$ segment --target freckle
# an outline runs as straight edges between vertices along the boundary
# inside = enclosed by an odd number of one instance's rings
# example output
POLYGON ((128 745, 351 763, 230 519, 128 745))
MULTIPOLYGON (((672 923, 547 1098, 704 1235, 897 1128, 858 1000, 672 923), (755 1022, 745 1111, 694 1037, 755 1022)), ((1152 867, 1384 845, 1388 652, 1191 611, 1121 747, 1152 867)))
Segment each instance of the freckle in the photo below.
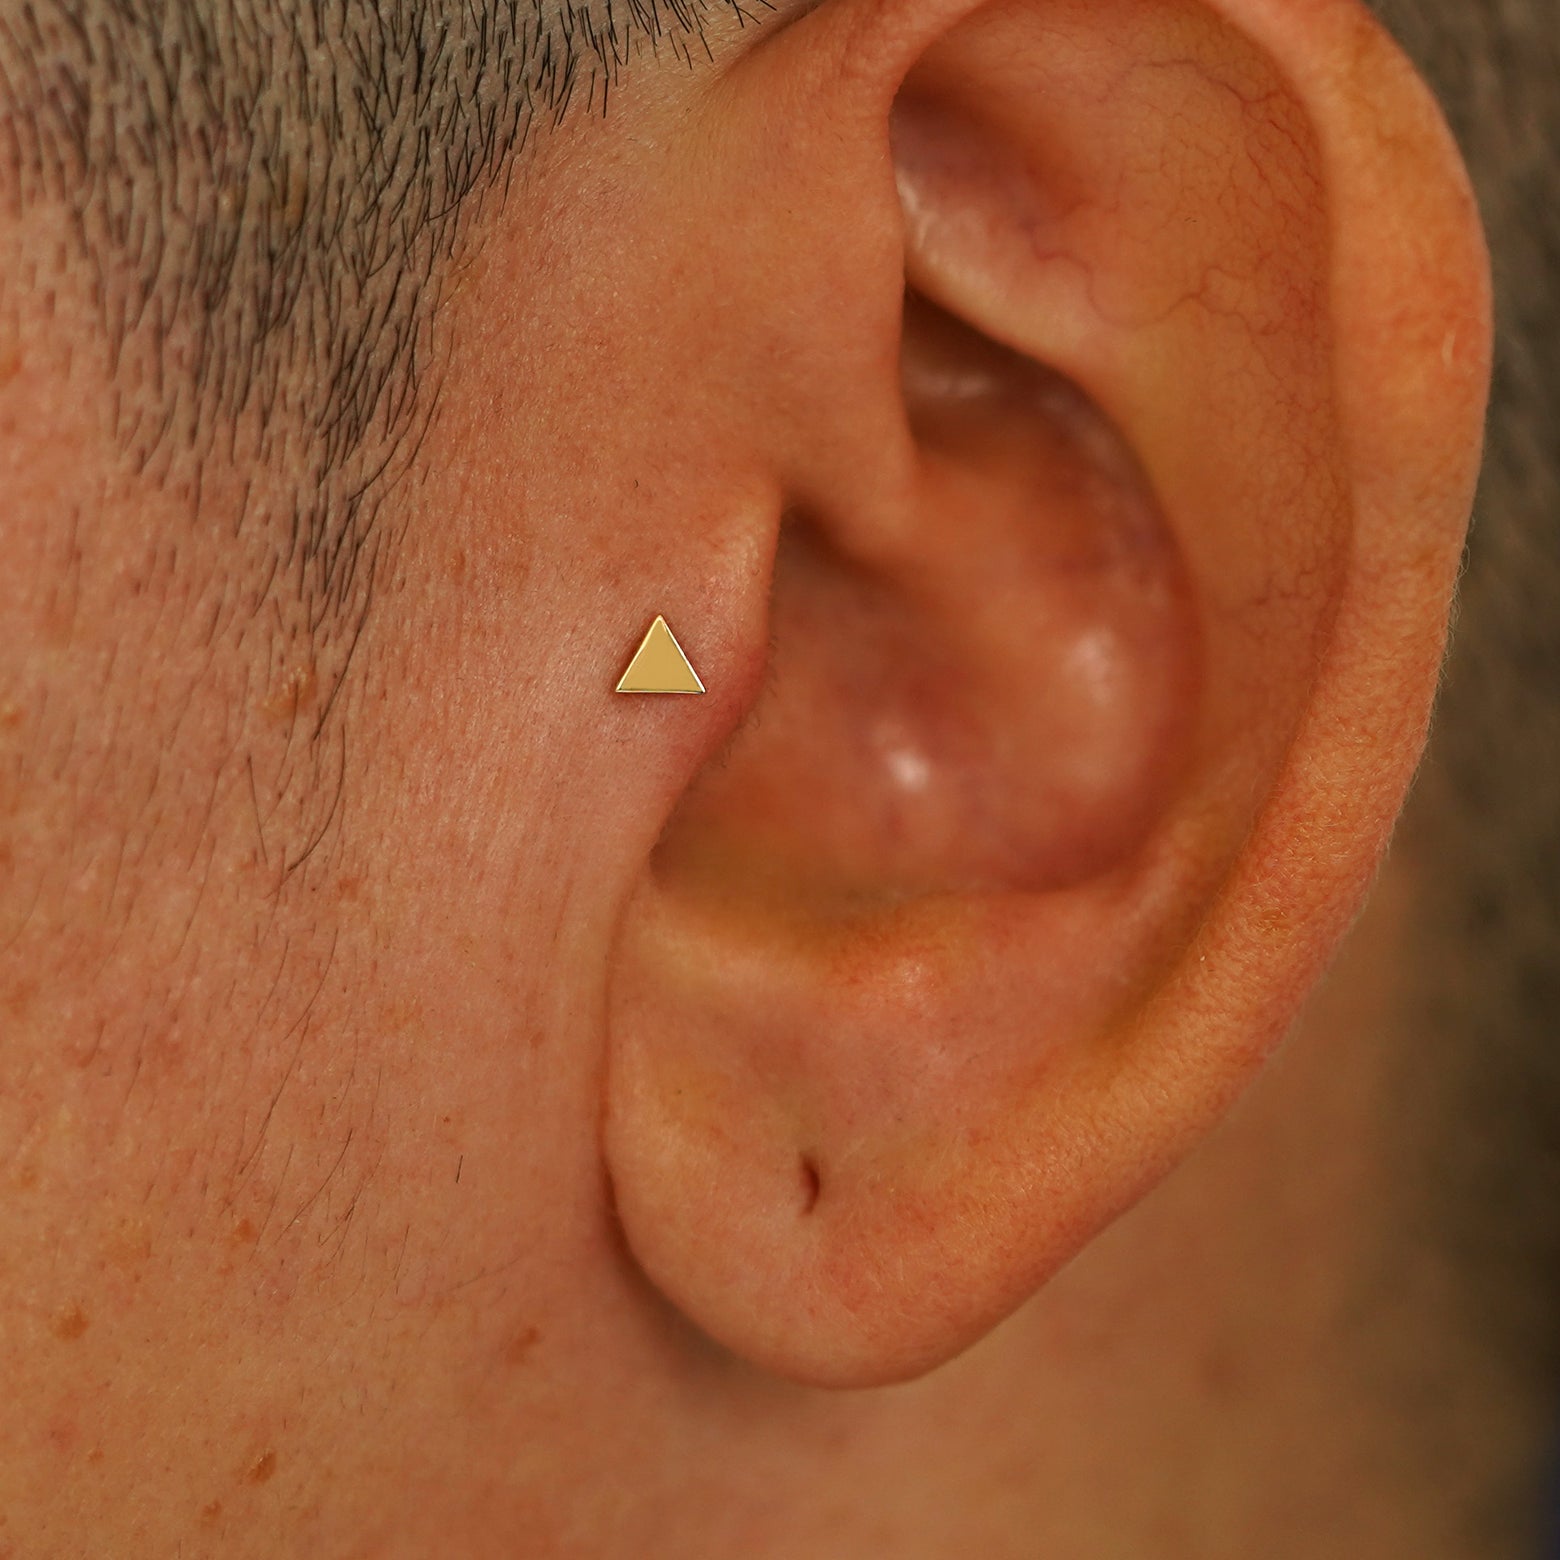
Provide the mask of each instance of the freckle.
POLYGON ((20 1169, 14 1177, 14 1183, 19 1191, 32 1191, 38 1184, 38 1172, 35 1166, 27 1165, 20 1169))
POLYGON ((146 1046, 145 1055, 148 1061, 154 1061, 161 1068, 171 1072, 177 1069, 184 1059, 185 1049, 183 1041, 171 1035, 160 1035, 152 1039, 146 1046))
POLYGON ((222 1503, 218 1500, 212 1500, 202 1507, 200 1513, 200 1522, 203 1527, 211 1527, 216 1523, 222 1513, 222 1503))
POLYGON ((517 1366, 523 1363, 541 1338, 540 1330, 534 1325, 523 1330, 510 1344, 505 1354, 506 1363, 512 1366, 517 1366))
POLYGON ((23 981, 11 991, 6 1000, 6 1006, 12 1016, 19 1019, 25 1016, 32 1006, 39 989, 37 981, 23 981))
POLYGON ((150 1224, 146 1219, 123 1219, 105 1245, 105 1255, 113 1265, 123 1270, 130 1270, 142 1263, 151 1255, 151 1241, 150 1224))
POLYGON ((88 1450, 86 1459, 88 1463, 93 1464, 101 1463, 104 1458, 104 1453, 101 1446, 94 1446, 88 1450))
POLYGON ((274 1450, 267 1450, 258 1457, 248 1470, 245 1477, 248 1483, 262 1484, 270 1480, 276 1471, 277 1459, 274 1450))
POLYGON ((422 1021, 424 1010, 422 1002, 416 999, 408 1000, 395 999, 377 1005, 378 1021, 379 1028, 388 1033, 400 1032, 422 1021))
POLYGON ((13 729, 21 724, 23 716, 23 709, 21 705, 12 699, 0 704, 0 729, 13 729))
POLYGON ((254 1244, 258 1237, 258 1232, 252 1221, 244 1217, 232 1230, 229 1237, 230 1243, 235 1246, 254 1244))
POLYGON ((79 1305, 72 1305, 57 1312, 51 1323, 51 1329, 56 1337, 64 1341, 73 1341, 80 1338, 88 1328, 88 1317, 79 1305))

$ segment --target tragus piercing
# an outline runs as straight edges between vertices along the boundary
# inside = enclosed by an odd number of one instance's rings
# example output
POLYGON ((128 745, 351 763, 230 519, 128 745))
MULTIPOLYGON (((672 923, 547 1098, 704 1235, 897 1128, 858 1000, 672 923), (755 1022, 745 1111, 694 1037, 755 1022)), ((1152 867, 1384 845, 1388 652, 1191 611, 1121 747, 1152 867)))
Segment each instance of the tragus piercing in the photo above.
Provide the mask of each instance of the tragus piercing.
POLYGON ((662 616, 658 614, 643 638, 616 686, 615 691, 622 693, 702 693, 707 691, 662 616))

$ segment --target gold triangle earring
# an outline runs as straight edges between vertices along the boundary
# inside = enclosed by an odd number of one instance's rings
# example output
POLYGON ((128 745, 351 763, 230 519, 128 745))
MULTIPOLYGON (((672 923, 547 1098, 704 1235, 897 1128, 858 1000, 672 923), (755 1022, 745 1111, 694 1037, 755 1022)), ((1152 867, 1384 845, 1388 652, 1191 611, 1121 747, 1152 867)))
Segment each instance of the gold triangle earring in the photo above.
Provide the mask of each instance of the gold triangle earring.
POLYGON ((662 616, 658 614, 643 638, 616 686, 616 691, 622 693, 704 693, 705 688, 662 616))

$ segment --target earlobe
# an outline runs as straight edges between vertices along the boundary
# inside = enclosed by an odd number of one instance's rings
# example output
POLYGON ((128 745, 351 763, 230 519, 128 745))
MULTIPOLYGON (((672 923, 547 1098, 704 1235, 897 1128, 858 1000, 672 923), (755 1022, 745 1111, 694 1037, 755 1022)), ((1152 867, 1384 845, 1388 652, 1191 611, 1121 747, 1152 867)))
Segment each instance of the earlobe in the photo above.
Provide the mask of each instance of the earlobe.
POLYGON ((945 1360, 1006 1314, 1174 1163, 1250 1080, 1349 922, 1373 874, 1422 744, 1479 445, 1489 328, 1482 244, 1456 154, 1428 98, 1363 12, 1340 3, 1007 0, 978 10, 927 0, 865 64, 823 68, 859 32, 865 8, 836 0, 782 33, 767 64, 734 75, 727 103, 747 133, 784 112, 843 128, 766 192, 769 218, 821 223, 844 254, 858 222, 865 261, 834 276, 783 259, 748 323, 787 439, 775 478, 795 499, 774 555, 770 679, 748 719, 679 800, 626 905, 610 968, 605 1153, 629 1247, 654 1282, 712 1337, 764 1367, 801 1380, 854 1386, 904 1377, 945 1360), (889 154, 902 203, 909 302, 896 312, 880 261, 889 154), (799 410, 776 341, 797 359, 841 365, 799 410), (862 339, 892 318, 898 340, 862 339))

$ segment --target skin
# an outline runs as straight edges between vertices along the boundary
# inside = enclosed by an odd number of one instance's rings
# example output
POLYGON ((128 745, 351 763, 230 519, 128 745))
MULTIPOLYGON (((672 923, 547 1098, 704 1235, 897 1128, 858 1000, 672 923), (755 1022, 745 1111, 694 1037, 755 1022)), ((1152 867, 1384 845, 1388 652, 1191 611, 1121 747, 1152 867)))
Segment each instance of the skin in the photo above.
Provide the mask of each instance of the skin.
MULTIPOLYGON (((1097 9, 1058 7, 1041 50, 1017 9, 968 27, 968 6, 829 4, 759 35, 717 27, 710 71, 643 70, 602 123, 576 121, 548 141, 450 280, 444 373, 422 473, 385 511, 397 542, 357 641, 311 641, 265 588, 268 538, 190 519, 185 475, 128 472, 106 428, 112 385, 84 288, 13 289, 0 325, 0 421, 7 485, 0 805, 0 1370, 15 1389, 0 1431, 0 1554, 618 1555, 1455 1555, 1446 1513, 1518 1460, 1527 1428, 1480 1406, 1434 1443, 1369 1386, 1366 1366, 1432 1351, 1444 1319, 1428 1282, 1358 1326, 1390 1207, 1374 1123, 1389 1106, 1411 869, 1395 862, 1314 1006, 1300 1009, 1370 887, 1423 737, 1477 452, 1489 333, 1481 246, 1456 160, 1426 107, 1355 13, 1113 9, 1132 93, 1101 86, 1097 9), (664 611, 710 691, 694 698, 610 691, 654 612, 664 611), (1233 96, 1272 131, 1237 219, 1217 216, 1233 96), (1018 190, 970 125, 1011 145, 1089 147, 1018 190), (1113 203, 1088 195, 1167 116, 1187 126, 1113 203), (1143 201, 1169 166, 1205 225, 1176 239, 1143 201), (1001 85, 1024 51, 1076 62, 1047 97, 1001 85), (1205 234, 1237 274, 1282 252, 1283 288, 1219 291, 1205 234), (1104 657, 1095 691, 1067 680, 1083 645, 1104 657), (1190 83, 1134 66, 1184 49, 1190 83), (1387 131, 1349 116, 1351 70, 1387 131), (900 314, 904 274, 933 301, 900 314), (1376 282, 1383 256, 1410 303, 1376 282)), ((43 275, 60 234, 37 212, 6 230, 11 275, 43 275)), ((216 460, 202 475, 202 515, 231 514, 254 473, 216 460)))

